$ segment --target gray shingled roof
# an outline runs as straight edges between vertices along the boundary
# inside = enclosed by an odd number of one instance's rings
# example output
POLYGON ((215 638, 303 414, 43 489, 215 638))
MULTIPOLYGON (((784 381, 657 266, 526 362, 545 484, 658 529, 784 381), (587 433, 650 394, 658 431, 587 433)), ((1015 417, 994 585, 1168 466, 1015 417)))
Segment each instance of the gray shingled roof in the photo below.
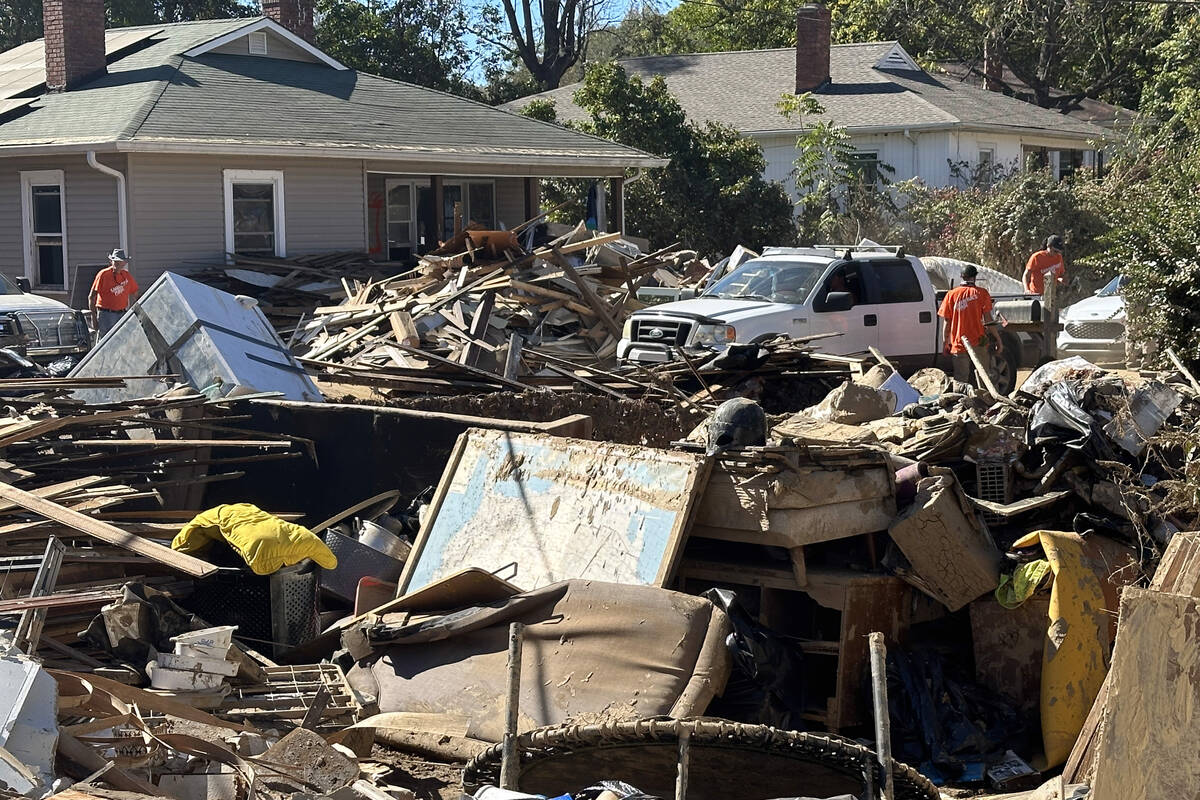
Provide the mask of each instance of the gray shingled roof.
MULTIPOLYGON (((1105 136, 1102 129, 1046 109, 954 80, 940 80, 922 71, 878 69, 874 66, 897 45, 893 42, 834 45, 831 49, 831 83, 814 93, 833 122, 850 130, 916 127, 1006 127, 1086 139, 1105 136)), ((796 125, 787 121, 774 107, 783 93, 795 91, 795 49, 785 49, 657 56, 626 59, 619 62, 628 73, 646 78, 661 75, 692 120, 722 122, 744 133, 794 130, 796 125)), ((536 98, 554 99, 560 120, 579 120, 587 116, 571 99, 580 84, 575 84, 508 103, 506 108, 519 108, 536 98)))
POLYGON ((0 156, 5 147, 119 142, 135 150, 137 145, 235 145, 366 150, 381 157, 476 158, 555 159, 604 164, 623 162, 644 166, 661 162, 641 151, 444 93, 351 70, 337 70, 323 64, 258 57, 208 53, 190 58, 182 53, 256 21, 241 19, 164 25, 148 46, 110 63, 108 74, 69 92, 44 95, 25 113, 0 118, 0 156))

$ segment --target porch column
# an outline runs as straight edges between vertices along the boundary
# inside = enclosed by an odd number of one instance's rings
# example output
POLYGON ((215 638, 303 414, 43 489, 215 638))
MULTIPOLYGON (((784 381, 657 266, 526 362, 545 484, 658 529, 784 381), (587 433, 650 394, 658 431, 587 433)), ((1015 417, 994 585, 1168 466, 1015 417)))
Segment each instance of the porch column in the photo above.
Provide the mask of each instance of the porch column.
POLYGON ((524 198, 525 220, 531 220, 540 213, 540 187, 539 178, 527 177, 524 180, 524 198))
POLYGON ((608 232, 608 219, 606 189, 606 182, 602 179, 596 182, 596 216, 597 230, 603 232, 608 232))
POLYGON ((609 179, 609 187, 612 198, 612 214, 611 225, 613 232, 625 233, 624 208, 624 177, 613 177, 609 179))
POLYGON ((433 224, 432 229, 436 240, 431 249, 436 249, 447 237, 443 229, 444 215, 444 181, 443 176, 431 176, 431 186, 433 198, 433 224))

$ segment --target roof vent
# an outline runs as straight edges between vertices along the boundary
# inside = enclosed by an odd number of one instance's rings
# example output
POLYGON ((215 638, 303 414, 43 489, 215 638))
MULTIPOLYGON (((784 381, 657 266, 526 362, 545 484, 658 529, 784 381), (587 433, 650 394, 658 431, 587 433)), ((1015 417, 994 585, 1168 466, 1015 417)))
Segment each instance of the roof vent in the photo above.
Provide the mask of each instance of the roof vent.
POLYGON ((921 68, 899 44, 894 44, 890 50, 874 65, 874 69, 885 70, 922 72, 921 68))
POLYGON ((250 55, 267 55, 268 51, 267 42, 267 36, 265 32, 254 32, 248 35, 248 47, 250 55))

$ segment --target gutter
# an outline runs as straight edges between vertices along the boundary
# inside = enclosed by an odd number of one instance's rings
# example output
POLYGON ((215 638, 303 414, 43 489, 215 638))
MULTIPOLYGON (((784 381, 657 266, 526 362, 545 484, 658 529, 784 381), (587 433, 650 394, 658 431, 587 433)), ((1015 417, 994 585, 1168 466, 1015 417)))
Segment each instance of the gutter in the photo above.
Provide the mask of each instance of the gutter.
POLYGON ((117 195, 119 244, 120 248, 128 253, 128 233, 126 176, 121 172, 98 162, 95 150, 88 150, 86 154, 87 163, 94 169, 117 180, 117 195))
MULTIPOLYGON (((538 153, 465 153, 418 150, 398 152, 394 149, 262 144, 231 142, 214 143, 179 140, 141 141, 110 141, 105 142, 58 144, 0 145, 0 156, 39 155, 85 152, 133 152, 236 156, 265 156, 310 158, 332 158, 417 164, 424 171, 431 164, 461 165, 483 168, 492 166, 527 167, 546 171, 528 173, 534 177, 621 177, 626 169, 665 167, 670 160, 646 155, 608 156, 585 153, 565 153, 549 155, 538 153), (556 168, 562 169, 562 173, 552 172, 556 168)), ((527 173, 510 172, 486 174, 523 175, 527 173)))

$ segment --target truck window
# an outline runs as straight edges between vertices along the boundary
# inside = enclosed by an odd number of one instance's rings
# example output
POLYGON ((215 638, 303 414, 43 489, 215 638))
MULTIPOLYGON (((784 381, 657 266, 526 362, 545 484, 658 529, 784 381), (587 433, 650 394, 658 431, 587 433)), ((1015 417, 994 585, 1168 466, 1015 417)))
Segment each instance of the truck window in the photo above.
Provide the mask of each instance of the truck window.
POLYGON ((878 298, 877 302, 882 304, 899 303, 915 303, 923 300, 921 285, 911 263, 906 260, 880 261, 870 262, 869 267, 873 273, 878 298))
POLYGON ((821 273, 820 265, 814 262, 773 259, 756 259, 744 263, 708 290, 704 296, 725 299, 755 300, 797 304, 804 303, 821 273))
POLYGON ((824 281, 814 303, 814 310, 819 312, 827 310, 826 301, 827 295, 832 292, 850 292, 855 305, 861 304, 864 300, 863 284, 859 265, 849 265, 843 264, 835 269, 824 281))

